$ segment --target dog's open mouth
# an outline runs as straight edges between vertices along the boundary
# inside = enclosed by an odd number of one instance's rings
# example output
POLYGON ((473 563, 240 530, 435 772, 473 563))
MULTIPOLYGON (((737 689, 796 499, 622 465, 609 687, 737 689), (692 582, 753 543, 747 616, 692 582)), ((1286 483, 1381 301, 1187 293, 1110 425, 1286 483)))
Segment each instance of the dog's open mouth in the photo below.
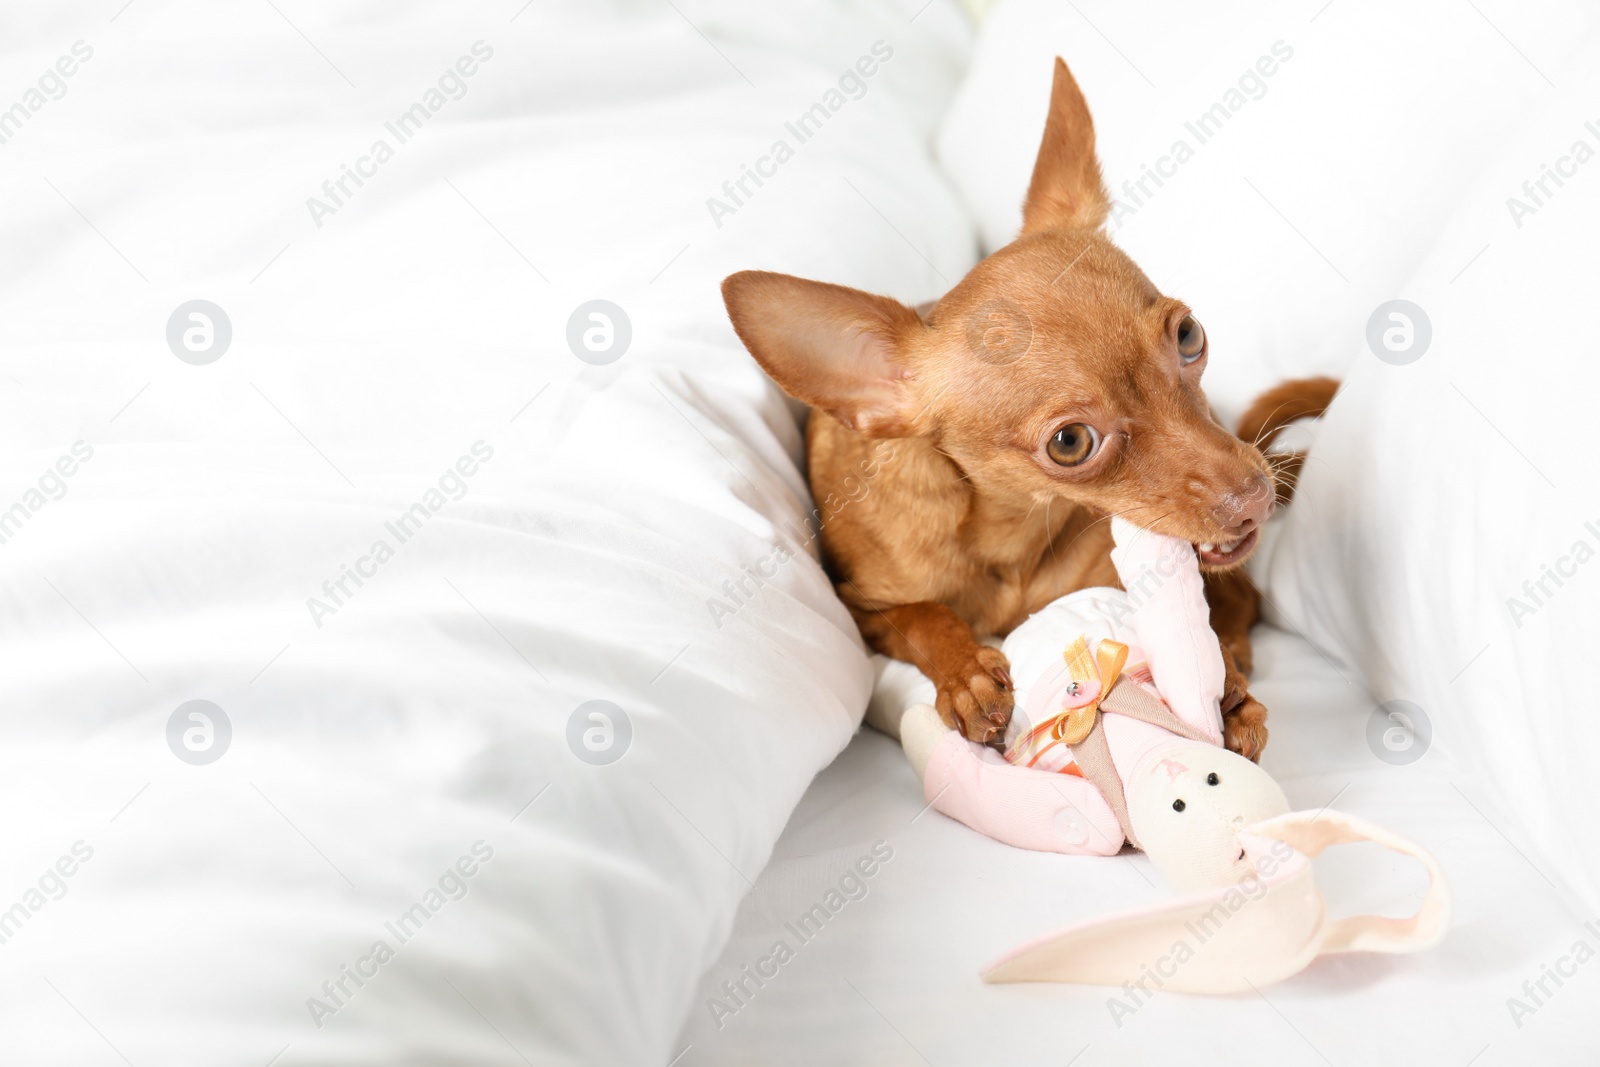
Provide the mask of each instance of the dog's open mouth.
POLYGON ((1195 545, 1201 564, 1210 567, 1225 567, 1239 562, 1246 558, 1255 547, 1259 536, 1259 529, 1253 529, 1247 534, 1231 542, 1215 543, 1200 543, 1195 545))

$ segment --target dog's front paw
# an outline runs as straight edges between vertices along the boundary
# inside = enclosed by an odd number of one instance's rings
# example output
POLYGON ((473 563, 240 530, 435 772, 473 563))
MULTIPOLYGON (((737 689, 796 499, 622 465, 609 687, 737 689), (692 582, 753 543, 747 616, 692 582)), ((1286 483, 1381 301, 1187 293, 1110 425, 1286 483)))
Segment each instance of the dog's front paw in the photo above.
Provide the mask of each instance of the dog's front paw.
POLYGON ((1235 641, 1222 640, 1224 671, 1224 691, 1221 702, 1225 745, 1230 750, 1258 763, 1269 734, 1266 728, 1267 709, 1248 694, 1247 672, 1251 663, 1251 645, 1247 638, 1235 641))
POLYGON ((1223 715, 1224 739, 1226 748, 1258 763, 1269 735, 1266 726, 1267 708, 1248 694, 1244 693, 1239 701, 1231 708, 1225 708, 1223 715))
POLYGON ((945 724, 957 730, 968 740, 995 746, 1001 745, 1013 708, 1013 685, 1005 655, 997 649, 975 644, 968 654, 939 665, 941 677, 937 679, 936 707, 945 724))

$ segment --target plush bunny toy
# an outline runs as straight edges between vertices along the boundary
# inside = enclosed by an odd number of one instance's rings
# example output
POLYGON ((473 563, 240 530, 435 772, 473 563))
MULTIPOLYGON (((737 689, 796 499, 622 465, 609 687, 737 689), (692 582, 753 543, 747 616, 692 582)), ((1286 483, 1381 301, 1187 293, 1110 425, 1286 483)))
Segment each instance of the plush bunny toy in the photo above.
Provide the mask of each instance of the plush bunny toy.
POLYGON ((932 807, 999 841, 1031 850, 1112 856, 1126 843, 1142 848, 1173 888, 1192 895, 1174 903, 1070 927, 1013 951, 985 971, 989 981, 1048 980, 1120 984, 1149 970, 1148 954, 1209 931, 1188 953, 1207 962, 1187 965, 1158 987, 1190 992, 1232 992, 1289 976, 1325 951, 1419 951, 1443 936, 1449 897, 1436 862, 1418 847, 1375 826, 1333 812, 1293 813, 1280 787, 1260 766, 1223 748, 1220 708, 1224 671, 1192 545, 1138 528, 1113 518, 1113 561, 1125 589, 1082 589, 1047 606, 1014 631, 1003 644, 1016 684, 1017 706, 1003 753, 965 741, 923 700, 932 685, 910 666, 883 661, 868 721, 900 739, 932 807), (1422 908, 1409 921, 1362 916, 1330 924, 1307 859, 1334 842, 1372 840, 1422 861, 1431 883, 1422 908))

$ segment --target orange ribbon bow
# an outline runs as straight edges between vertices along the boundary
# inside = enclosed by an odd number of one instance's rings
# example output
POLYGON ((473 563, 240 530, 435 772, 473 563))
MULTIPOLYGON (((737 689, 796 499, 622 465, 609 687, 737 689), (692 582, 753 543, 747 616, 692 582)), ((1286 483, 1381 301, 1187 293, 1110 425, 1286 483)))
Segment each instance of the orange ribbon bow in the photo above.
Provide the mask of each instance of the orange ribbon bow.
POLYGON ((1095 684, 1099 689, 1091 700, 1078 707, 1067 707, 1049 716, 1024 734, 1006 754, 1007 761, 1033 767, 1045 753, 1058 745, 1069 747, 1079 743, 1091 733, 1095 724, 1100 703, 1116 683, 1128 658, 1129 648, 1126 644, 1108 639, 1100 641, 1095 653, 1091 656, 1086 635, 1081 635, 1062 652, 1069 676, 1076 685, 1095 684))

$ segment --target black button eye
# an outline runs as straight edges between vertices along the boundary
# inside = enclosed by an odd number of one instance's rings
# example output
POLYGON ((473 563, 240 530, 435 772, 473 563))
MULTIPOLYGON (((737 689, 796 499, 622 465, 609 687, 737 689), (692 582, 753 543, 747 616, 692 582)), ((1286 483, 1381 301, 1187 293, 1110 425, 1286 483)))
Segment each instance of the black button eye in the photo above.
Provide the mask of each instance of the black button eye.
POLYGON ((1208 785, 1215 786, 1220 783, 1220 777, 1214 772, 1208 774, 1206 781, 1208 785))
POLYGON ((1172 806, 1174 811, 1183 812, 1186 807, 1185 801, 1181 799, 1178 799, 1174 801, 1172 806))

